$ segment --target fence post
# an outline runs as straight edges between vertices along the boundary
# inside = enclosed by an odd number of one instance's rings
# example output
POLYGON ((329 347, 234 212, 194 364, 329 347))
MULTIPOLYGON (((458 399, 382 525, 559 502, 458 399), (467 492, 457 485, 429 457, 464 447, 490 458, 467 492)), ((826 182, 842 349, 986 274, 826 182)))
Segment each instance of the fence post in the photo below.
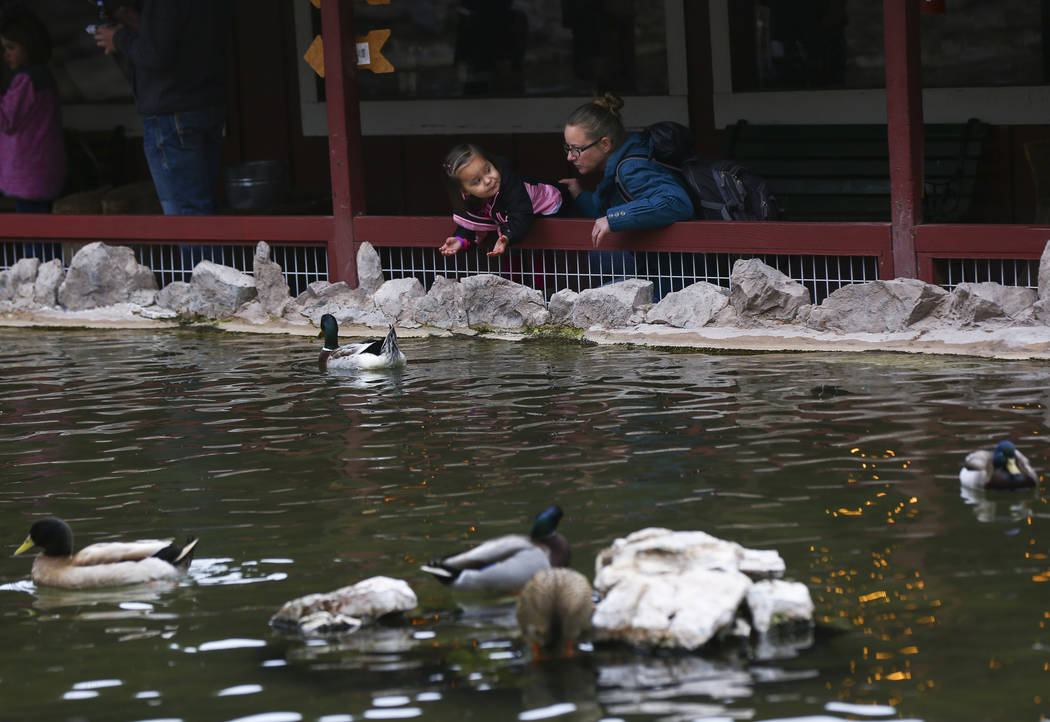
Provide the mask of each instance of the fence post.
POLYGON ((333 210, 333 236, 328 243, 328 273, 330 282, 345 281, 351 288, 358 285, 356 262, 357 242, 354 235, 353 222, 354 216, 365 212, 360 110, 356 84, 356 51, 352 3, 339 0, 321 0, 322 39, 324 52, 326 108, 333 210))
POLYGON ((884 30, 887 118, 891 192, 891 239, 894 277, 917 278, 917 263, 915 243, 915 226, 921 222, 923 178, 923 123, 918 0, 884 0, 884 30))

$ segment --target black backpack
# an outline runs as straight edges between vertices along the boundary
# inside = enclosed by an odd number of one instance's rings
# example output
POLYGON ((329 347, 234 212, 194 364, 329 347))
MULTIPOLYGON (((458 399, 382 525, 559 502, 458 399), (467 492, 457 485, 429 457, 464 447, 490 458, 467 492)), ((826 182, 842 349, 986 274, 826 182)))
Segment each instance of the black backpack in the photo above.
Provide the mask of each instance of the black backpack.
POLYGON ((694 136, 688 128, 674 121, 663 121, 647 126, 642 132, 643 140, 652 142, 653 153, 651 157, 637 155, 625 156, 617 166, 615 174, 617 189, 626 200, 633 200, 620 179, 620 164, 629 159, 646 158, 680 173, 692 201, 696 217, 712 220, 742 220, 755 221, 778 220, 779 209, 775 196, 771 193, 766 180, 732 161, 713 161, 694 154, 694 136))

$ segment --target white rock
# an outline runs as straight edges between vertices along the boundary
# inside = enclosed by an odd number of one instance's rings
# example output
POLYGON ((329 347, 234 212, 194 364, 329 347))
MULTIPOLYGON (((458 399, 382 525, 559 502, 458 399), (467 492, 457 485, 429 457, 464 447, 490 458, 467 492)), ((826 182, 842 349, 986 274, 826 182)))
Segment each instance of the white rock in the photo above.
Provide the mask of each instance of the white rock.
POLYGON ((1038 300, 1044 302, 1050 302, 1050 241, 1047 241, 1042 252, 1038 272, 1038 300))
POLYGON ((554 293, 551 297, 548 303, 548 310, 550 314, 550 323, 556 325, 564 325, 567 323, 578 295, 578 293, 570 289, 563 289, 554 293))
POLYGON ((799 582, 791 582, 779 580, 759 580, 747 590, 747 602, 751 613, 752 623, 758 633, 765 633, 775 626, 794 623, 812 623, 814 606, 810 593, 806 585, 799 582))
POLYGON ((778 576, 784 572, 784 562, 777 552, 747 549, 736 543, 719 539, 701 531, 673 531, 661 528, 646 528, 619 539, 599 553, 596 559, 595 588, 602 596, 592 620, 596 637, 666 647, 697 649, 718 635, 732 633, 740 606, 753 582, 750 576, 778 576))
POLYGON ((358 288, 370 294, 375 293, 385 282, 381 267, 381 260, 379 254, 369 242, 362 242, 358 249, 356 258, 358 278, 358 288))
POLYGON ((752 582, 746 575, 736 571, 693 569, 679 573, 644 571, 618 573, 616 583, 605 591, 592 619, 596 637, 600 639, 614 639, 632 643, 695 650, 707 643, 723 628, 731 627, 740 604, 752 582))
POLYGON ((230 317, 240 306, 257 297, 257 290, 251 277, 233 268, 203 260, 194 267, 190 283, 192 292, 197 298, 193 309, 195 313, 214 318, 230 317))
POLYGON ((305 631, 304 623, 311 628, 318 628, 328 624, 342 623, 347 617, 363 623, 391 613, 408 611, 418 606, 417 597, 409 585, 403 580, 382 576, 375 576, 328 593, 316 593, 288 601, 270 620, 271 625, 305 631))
POLYGON ((733 265, 730 281, 730 303, 740 316, 760 316, 782 321, 791 321, 801 307, 810 303, 811 297, 808 289, 781 272, 764 263, 759 259, 738 259, 733 265))
POLYGON ((110 246, 97 241, 83 247, 75 254, 56 295, 60 304, 69 310, 80 310, 130 301, 131 293, 137 290, 157 290, 157 285, 153 273, 147 266, 137 263, 133 250, 124 246, 110 246))
POLYGON ((698 282, 684 288, 680 291, 669 293, 647 312, 645 320, 649 323, 663 323, 680 328, 699 328, 710 322, 729 302, 729 290, 706 282, 698 282))
POLYGON ((267 314, 279 318, 284 312, 291 300, 289 296, 289 287, 280 265, 270 259, 270 246, 261 240, 257 245, 253 259, 253 279, 257 292, 257 297, 263 311, 267 314))
POLYGON ((32 302, 34 298, 34 284, 41 264, 38 258, 21 258, 9 268, 0 272, 0 300, 9 300, 18 303, 32 302))
POLYGON ((624 281, 582 291, 577 297, 567 320, 570 326, 586 329, 595 326, 606 328, 617 328, 636 325, 644 321, 644 309, 651 305, 653 300, 653 282, 639 279, 628 279, 624 281))
POLYGON ((944 317, 957 323, 969 324, 978 323, 991 319, 1004 319, 1017 316, 1030 307, 1036 302, 1037 295, 1034 290, 1022 287, 1008 286, 990 282, 982 283, 960 283, 950 294, 944 305, 944 317))
POLYGON ((427 294, 421 283, 415 276, 385 282, 374 293, 372 301, 376 309, 382 315, 384 324, 391 324, 406 318, 410 318, 416 302, 427 294))
POLYGON ((889 281, 875 281, 844 286, 831 293, 822 304, 811 311, 808 321, 808 326, 821 330, 829 330, 844 333, 882 333, 899 331, 935 313, 948 296, 944 289, 915 279, 896 279, 889 281))
POLYGON ((460 280, 463 307, 469 326, 479 326, 500 329, 516 329, 546 325, 551 316, 545 305, 542 292, 492 274, 480 274, 460 280))
POLYGON ((339 614, 334 614, 322 610, 307 615, 298 621, 298 630, 305 635, 321 635, 353 632, 363 626, 363 621, 357 618, 339 614))
POLYGON ((467 316, 464 307, 464 292, 462 286, 454 280, 441 276, 436 276, 429 292, 422 298, 417 301, 413 313, 413 320, 422 325, 448 329, 456 327, 465 327, 467 323, 467 316))

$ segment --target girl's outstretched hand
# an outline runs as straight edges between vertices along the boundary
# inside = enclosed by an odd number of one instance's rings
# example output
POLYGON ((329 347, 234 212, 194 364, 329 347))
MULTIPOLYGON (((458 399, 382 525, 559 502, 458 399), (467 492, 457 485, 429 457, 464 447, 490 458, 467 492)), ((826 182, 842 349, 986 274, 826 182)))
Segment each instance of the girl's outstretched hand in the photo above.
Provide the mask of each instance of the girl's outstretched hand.
POLYGON ((461 243, 459 237, 448 237, 439 248, 440 253, 447 256, 454 255, 461 249, 461 243))
POLYGON ((500 235, 491 251, 486 254, 488 256, 495 256, 502 255, 506 250, 508 243, 508 239, 505 235, 500 235))

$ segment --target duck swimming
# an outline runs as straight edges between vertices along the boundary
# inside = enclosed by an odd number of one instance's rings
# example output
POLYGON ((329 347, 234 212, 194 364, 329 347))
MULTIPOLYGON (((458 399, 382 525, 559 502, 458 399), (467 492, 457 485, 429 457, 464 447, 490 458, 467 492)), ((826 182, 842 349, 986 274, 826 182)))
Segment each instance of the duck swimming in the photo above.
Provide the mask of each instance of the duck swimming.
POLYGON ((174 543, 170 540, 144 540, 125 542, 107 542, 92 544, 73 554, 73 536, 69 525, 57 518, 45 518, 32 523, 28 537, 14 554, 19 555, 36 545, 44 550, 37 555, 33 563, 31 575, 35 584, 70 589, 89 589, 134 584, 158 580, 173 579, 188 570, 198 539, 194 538, 183 544, 174 543))
POLYGON ((513 593, 521 589, 537 571, 554 567, 567 567, 570 562, 570 550, 567 540, 555 530, 563 515, 562 509, 556 505, 547 508, 536 516, 529 536, 511 534, 488 540, 469 550, 420 567, 422 570, 432 575, 442 583, 460 591, 480 591, 513 593))
POLYGON ((592 615, 595 608, 591 584, 583 574, 571 568, 554 568, 538 571, 522 589, 517 601, 516 614, 524 639, 532 645, 534 660, 563 653, 567 656, 572 656, 579 636, 590 628, 592 615))
POLYGON ((364 370, 396 368, 406 364, 406 356, 399 350, 395 328, 391 326, 385 338, 347 344, 340 346, 338 339, 338 322, 332 314, 324 314, 320 320, 321 329, 317 337, 324 337, 324 343, 318 359, 319 370, 324 371, 329 368, 338 369, 360 369, 364 370))
POLYGON ((1038 477, 1028 460, 1009 440, 999 441, 994 450, 983 449, 972 452, 966 456, 963 467, 960 471, 959 478, 962 485, 969 488, 994 489, 1014 489, 1032 487, 1036 485, 1038 477))

